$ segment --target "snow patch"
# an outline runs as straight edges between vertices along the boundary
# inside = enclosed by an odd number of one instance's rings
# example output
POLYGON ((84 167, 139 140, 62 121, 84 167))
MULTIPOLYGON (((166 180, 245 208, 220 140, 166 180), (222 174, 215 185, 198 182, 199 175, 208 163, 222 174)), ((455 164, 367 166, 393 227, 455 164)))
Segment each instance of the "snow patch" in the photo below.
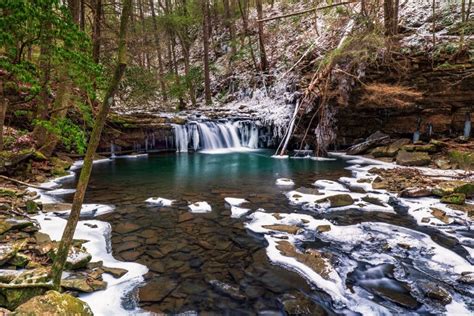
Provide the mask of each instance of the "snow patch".
POLYGON ((204 213, 211 212, 212 210, 211 205, 204 201, 200 201, 202 202, 196 202, 188 205, 189 208, 192 213, 204 213))

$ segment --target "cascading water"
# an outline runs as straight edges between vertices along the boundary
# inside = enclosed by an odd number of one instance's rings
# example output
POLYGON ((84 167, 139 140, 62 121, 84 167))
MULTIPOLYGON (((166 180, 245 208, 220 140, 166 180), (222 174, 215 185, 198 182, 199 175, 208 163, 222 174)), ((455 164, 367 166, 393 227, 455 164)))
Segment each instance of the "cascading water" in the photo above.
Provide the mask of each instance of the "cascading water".
POLYGON ((208 121, 202 122, 191 122, 184 125, 174 125, 174 133, 177 152, 187 152, 188 148, 192 148, 196 151, 198 150, 209 151, 223 149, 230 149, 241 150, 246 148, 255 149, 259 147, 260 135, 259 122, 249 121, 237 121, 233 122, 229 121, 221 122, 208 121))

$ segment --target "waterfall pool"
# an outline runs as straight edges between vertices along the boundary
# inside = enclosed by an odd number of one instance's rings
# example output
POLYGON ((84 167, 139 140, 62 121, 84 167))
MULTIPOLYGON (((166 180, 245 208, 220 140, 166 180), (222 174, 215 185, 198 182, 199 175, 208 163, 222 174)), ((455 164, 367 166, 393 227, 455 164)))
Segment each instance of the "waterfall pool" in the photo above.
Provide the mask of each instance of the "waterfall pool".
MULTIPOLYGON (((88 203, 113 204, 116 210, 97 218, 112 224, 112 253, 116 259, 141 263, 149 268, 144 286, 124 298, 123 303, 127 309, 138 296, 139 306, 145 311, 169 313, 256 314, 280 315, 290 311, 314 315, 351 313, 356 312, 368 315, 419 313, 464 313, 474 306, 472 286, 456 282, 455 276, 463 272, 472 273, 466 250, 453 239, 434 228, 421 226, 394 197, 378 195, 383 207, 364 202, 367 193, 351 191, 340 179, 348 179, 352 173, 345 168, 352 166, 341 158, 324 161, 305 159, 272 159, 269 149, 219 154, 193 153, 177 153, 112 160, 95 165, 86 197, 88 203), (349 206, 332 211, 312 208, 311 203, 317 196, 336 194, 350 194, 356 202, 349 206), (443 290, 430 296, 425 293, 433 284, 441 286, 451 299, 444 298, 443 290), (443 266, 440 261, 452 261, 452 265, 443 266), (211 207, 201 213, 200 206, 211 207), (308 197, 310 203, 300 203, 308 197)), ((76 176, 64 183, 64 188, 73 188, 76 176)), ((65 189, 63 198, 69 202, 73 195, 65 189)), ((464 237, 473 238, 472 233, 466 230, 464 237)))

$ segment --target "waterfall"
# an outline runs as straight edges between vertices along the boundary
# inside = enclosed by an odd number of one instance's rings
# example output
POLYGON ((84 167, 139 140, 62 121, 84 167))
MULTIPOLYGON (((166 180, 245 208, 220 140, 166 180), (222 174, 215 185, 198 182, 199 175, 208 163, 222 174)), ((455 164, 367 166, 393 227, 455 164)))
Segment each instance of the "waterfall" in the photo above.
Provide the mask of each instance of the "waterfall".
POLYGON ((464 137, 468 139, 469 139, 471 132, 471 128, 472 126, 470 118, 470 113, 467 113, 466 116, 466 118, 464 126, 464 137))
POLYGON ((174 126, 175 140, 176 148, 178 152, 187 152, 188 150, 188 135, 187 128, 185 125, 181 125, 175 124, 174 126))
POLYGON ((196 151, 201 150, 208 151, 224 149, 245 150, 246 148, 255 149, 259 147, 260 137, 260 127, 259 122, 248 121, 214 121, 190 122, 184 125, 174 124, 174 133, 177 152, 187 152, 189 147, 196 151))

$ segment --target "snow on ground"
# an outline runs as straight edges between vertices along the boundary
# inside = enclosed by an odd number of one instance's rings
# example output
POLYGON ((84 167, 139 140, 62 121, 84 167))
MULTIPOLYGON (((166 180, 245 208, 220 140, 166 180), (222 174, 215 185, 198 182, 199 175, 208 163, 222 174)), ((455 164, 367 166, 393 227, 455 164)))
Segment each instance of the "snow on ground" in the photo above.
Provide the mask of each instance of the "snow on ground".
POLYGON ((163 207, 167 207, 172 205, 174 201, 174 200, 167 199, 159 197, 155 198, 151 197, 144 201, 151 204, 155 204, 156 206, 163 207))
MULTIPOLYGON (((122 306, 122 299, 137 286, 144 281, 143 277, 148 271, 147 267, 138 263, 124 262, 119 261, 113 258, 111 251, 110 242, 111 227, 108 223, 96 220, 86 220, 78 223, 74 237, 76 239, 83 239, 89 241, 83 245, 92 256, 92 261, 103 261, 103 265, 109 267, 120 268, 128 270, 125 275, 117 279, 107 273, 102 275, 104 281, 107 282, 107 288, 104 290, 86 294, 81 294, 79 298, 89 304, 92 310, 95 315, 126 315, 131 313, 131 310, 125 310, 122 306), (96 224, 98 228, 90 228, 95 226, 96 224)), ((66 220, 50 214, 43 214, 33 217, 38 221, 41 226, 41 232, 48 234, 52 240, 60 240, 66 223, 66 220)), ((134 310, 139 310, 136 306, 134 310)))
POLYGON ((188 205, 189 208, 192 213, 204 213, 211 212, 212 210, 211 205, 204 201, 199 201, 201 202, 196 202, 188 205))

